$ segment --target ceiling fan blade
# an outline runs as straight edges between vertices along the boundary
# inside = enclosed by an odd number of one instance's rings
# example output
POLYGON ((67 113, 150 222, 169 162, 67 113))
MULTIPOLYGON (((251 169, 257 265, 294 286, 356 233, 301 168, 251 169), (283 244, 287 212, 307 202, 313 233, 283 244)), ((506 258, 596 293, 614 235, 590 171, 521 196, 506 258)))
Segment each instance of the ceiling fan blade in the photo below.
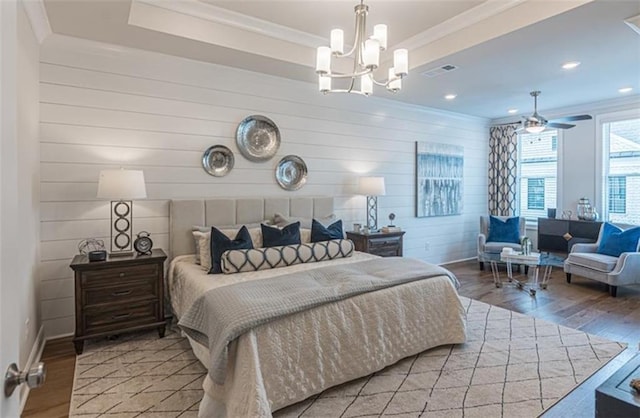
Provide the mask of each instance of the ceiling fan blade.
POLYGON ((546 126, 550 128, 567 129, 569 129, 575 127, 576 125, 571 124, 557 123, 551 122, 546 125, 546 126))
POLYGON ((593 116, 584 114, 584 115, 567 116, 567 117, 555 118, 554 117, 553 122, 569 122, 587 120, 591 120, 593 116))

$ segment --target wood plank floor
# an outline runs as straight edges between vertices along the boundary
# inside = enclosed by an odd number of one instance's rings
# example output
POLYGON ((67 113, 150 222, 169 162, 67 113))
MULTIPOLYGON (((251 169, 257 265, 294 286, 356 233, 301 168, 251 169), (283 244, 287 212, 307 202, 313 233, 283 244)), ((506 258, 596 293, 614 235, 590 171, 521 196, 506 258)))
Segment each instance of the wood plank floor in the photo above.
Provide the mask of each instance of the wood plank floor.
MULTIPOLYGON (((595 413, 595 388, 612 374, 637 352, 640 341, 640 287, 618 288, 618 298, 609 297, 602 284, 573 275, 572 284, 567 284, 561 269, 555 268, 548 289, 537 293, 535 299, 526 292, 507 285, 499 289, 492 284, 491 272, 487 269, 481 272, 476 262, 468 261, 445 266, 457 275, 461 283, 461 295, 603 337, 629 344, 629 348, 544 414, 544 418, 557 417, 593 417, 595 413)), ((75 355, 70 338, 47 342, 43 355, 48 371, 46 383, 42 388, 31 391, 22 417, 53 418, 67 417, 75 365, 75 355)))

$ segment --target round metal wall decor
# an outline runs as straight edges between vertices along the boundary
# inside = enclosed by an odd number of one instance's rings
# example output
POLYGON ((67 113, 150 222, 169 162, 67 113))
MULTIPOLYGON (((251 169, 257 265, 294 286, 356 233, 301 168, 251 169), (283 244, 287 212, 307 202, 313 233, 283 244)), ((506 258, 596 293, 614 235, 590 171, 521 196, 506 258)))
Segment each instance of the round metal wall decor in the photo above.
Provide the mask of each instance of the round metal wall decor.
POLYGON ((299 157, 295 155, 287 155, 280 160, 276 168, 275 177, 276 175, 276 180, 280 187, 286 190, 291 191, 298 190, 306 183, 307 175, 307 167, 304 161, 299 157))
POLYGON ((250 161, 257 162, 263 162, 269 160, 275 155, 279 148, 281 139, 279 130, 273 121, 266 117, 259 115, 253 115, 244 119, 238 126, 236 133, 236 143, 241 154, 250 161))
POLYGON ((204 153, 202 159, 202 164, 205 171, 212 176, 222 177, 228 174, 234 166, 234 161, 235 161, 233 153, 228 147, 221 145, 215 145, 208 148, 204 153))

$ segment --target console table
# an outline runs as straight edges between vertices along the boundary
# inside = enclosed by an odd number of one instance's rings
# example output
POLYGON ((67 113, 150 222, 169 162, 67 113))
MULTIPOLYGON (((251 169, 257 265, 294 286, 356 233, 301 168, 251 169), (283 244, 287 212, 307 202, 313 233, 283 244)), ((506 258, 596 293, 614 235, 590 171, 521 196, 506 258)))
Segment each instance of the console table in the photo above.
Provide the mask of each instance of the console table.
POLYGON ((554 252, 569 253, 573 245, 577 243, 593 243, 597 241, 600 229, 602 223, 597 221, 570 220, 563 219, 542 218, 538 218, 538 251, 543 252, 554 252))

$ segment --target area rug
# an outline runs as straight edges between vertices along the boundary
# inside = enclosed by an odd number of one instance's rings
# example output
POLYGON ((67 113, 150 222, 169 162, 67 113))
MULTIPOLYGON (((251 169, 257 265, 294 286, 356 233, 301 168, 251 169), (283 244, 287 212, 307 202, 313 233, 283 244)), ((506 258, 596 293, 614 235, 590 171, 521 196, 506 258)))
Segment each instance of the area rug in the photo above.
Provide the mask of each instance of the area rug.
MULTIPOLYGON (((410 417, 537 417, 623 350, 625 345, 470 299, 461 298, 467 312, 467 343, 460 345, 446 346, 425 351, 369 376, 329 389, 318 395, 274 413, 274 417, 377 417, 381 416, 410 417)), ((84 354, 77 357, 70 413, 71 417, 195 417, 202 394, 201 385, 206 371, 193 355, 187 341, 175 332, 168 332, 166 338, 158 339, 155 332, 124 335, 121 339, 87 342, 84 354)))

